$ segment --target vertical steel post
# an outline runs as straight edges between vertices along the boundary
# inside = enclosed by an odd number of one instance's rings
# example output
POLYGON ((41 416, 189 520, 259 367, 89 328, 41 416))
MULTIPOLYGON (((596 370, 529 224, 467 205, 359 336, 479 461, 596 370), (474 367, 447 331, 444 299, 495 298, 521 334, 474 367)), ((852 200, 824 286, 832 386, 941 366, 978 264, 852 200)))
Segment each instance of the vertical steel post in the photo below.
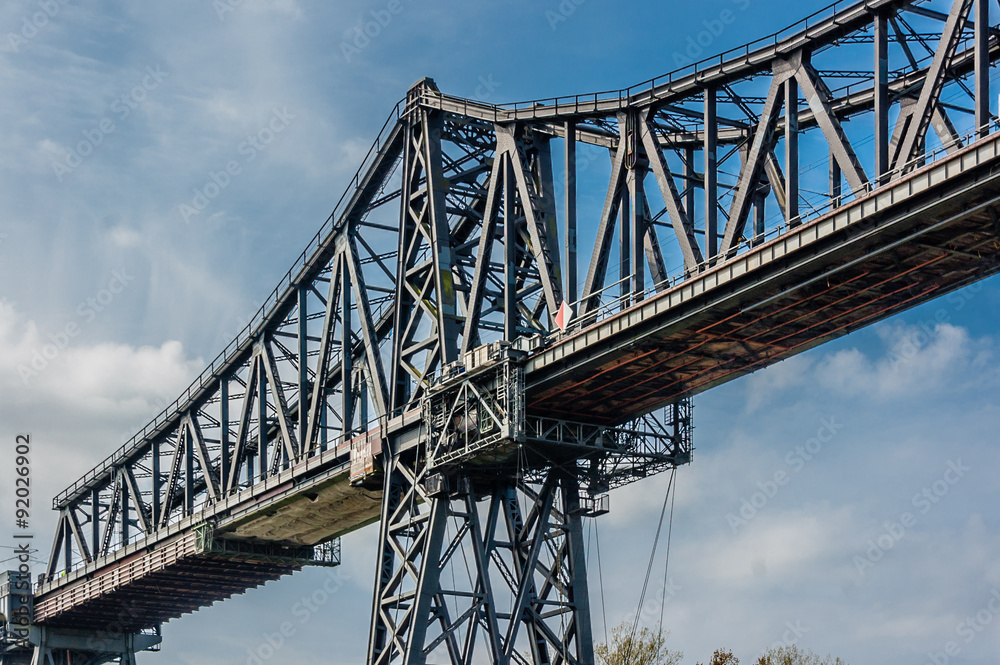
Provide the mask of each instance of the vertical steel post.
POLYGON ((975 113, 976 135, 978 139, 988 135, 988 124, 990 120, 989 45, 989 0, 974 0, 974 7, 973 12, 975 20, 974 31, 974 47, 975 113))
MULTIPOLYGON (((219 398, 220 402, 220 487, 224 495, 229 486, 230 460, 229 415, 229 378, 224 376, 220 378, 219 398)), ((300 401, 300 412, 306 409, 306 405, 300 401)))
POLYGON ((517 235, 514 196, 516 185, 512 164, 509 156, 504 154, 501 172, 503 180, 503 236, 504 258, 504 340, 511 341, 517 338, 517 323, 519 318, 517 308, 517 235))
MULTIPOLYGON (((621 298, 621 307, 626 308, 631 290, 630 286, 632 278, 630 267, 631 263, 631 216, 630 197, 623 192, 620 205, 619 234, 619 290, 621 298)), ((626 177, 627 182, 632 178, 633 170, 630 169, 626 177)))
MULTIPOLYGON (((406 267, 405 258, 416 233, 416 226, 411 206, 418 184, 415 172, 417 157, 412 128, 407 128, 404 133, 401 168, 402 175, 397 253, 399 260, 396 282, 398 286, 404 284, 406 267)), ((403 355, 404 344, 399 331, 404 329, 415 307, 413 294, 406 288, 395 288, 393 349, 392 354, 394 363, 391 369, 391 380, 389 409, 391 415, 397 415, 400 408, 410 400, 411 392, 409 374, 401 368, 398 361, 403 355)), ((415 96, 415 92, 411 90, 408 94, 408 99, 415 96)))
POLYGON ((696 196, 696 178, 694 149, 686 146, 684 155, 683 174, 685 182, 685 190, 684 201, 685 213, 689 221, 693 224, 695 212, 696 196))
MULTIPOLYGON (((151 464, 152 498, 151 505, 152 525, 155 530, 160 526, 160 516, 161 500, 160 495, 162 485, 160 467, 160 440, 157 438, 151 442, 151 464)), ((220 469, 220 473, 225 474, 226 465, 224 460, 220 469)))
POLYGON ((367 429, 369 420, 368 409, 368 385, 364 373, 360 373, 358 380, 358 398, 356 404, 358 411, 358 421, 360 427, 363 431, 367 429))
POLYGON ((304 285, 300 285, 297 290, 297 305, 298 315, 297 338, 298 373, 298 438, 304 452, 312 442, 307 442, 308 432, 308 373, 308 288, 304 285))
POLYGON ((842 175, 840 167, 831 151, 829 159, 829 190, 831 203, 833 208, 839 207, 842 190, 842 175))
POLYGON ((795 78, 791 77, 785 81, 785 121, 784 125, 785 155, 786 202, 785 217, 789 226, 796 226, 800 223, 798 205, 799 158, 798 141, 798 86, 795 78))
POLYGON ((413 614, 402 661, 403 665, 424 665, 426 658, 424 651, 425 642, 433 598, 439 591, 440 559, 448 517, 449 500, 447 496, 437 496, 431 502, 426 532, 423 537, 426 542, 421 556, 419 573, 411 610, 413 614))
POLYGON ((883 177, 889 170, 889 149, 890 145, 888 112, 889 108, 888 85, 888 34, 887 15, 883 12, 877 12, 874 23, 874 77, 875 155, 875 169, 874 180, 875 184, 881 184, 883 177))
POLYGON ((440 363, 444 365, 454 361, 458 357, 460 329, 457 296, 454 286, 453 264, 456 258, 451 243, 451 232, 448 219, 446 195, 449 186, 443 175, 444 156, 442 146, 442 137, 444 133, 444 114, 440 112, 421 111, 422 152, 426 169, 427 221, 431 232, 432 258, 434 262, 436 305, 440 363))
POLYGON ((394 646, 389 640, 390 625, 386 622, 385 609, 382 605, 384 593, 394 576, 396 559, 394 549, 389 542, 392 535, 390 522, 399 509, 403 490, 402 476, 395 468, 396 462, 393 457, 391 450, 387 450, 384 462, 384 487, 379 526, 380 533, 378 546, 379 558, 376 574, 370 629, 369 647, 367 664, 372 665, 390 660, 394 646), (391 651, 388 655, 384 652, 387 648, 391 651))
MULTIPOLYGON (((267 441, 268 429, 267 406, 267 380, 264 365, 265 361, 263 348, 258 358, 259 368, 257 375, 258 381, 257 389, 258 393, 257 407, 258 411, 258 446, 259 478, 264 481, 269 473, 267 441)), ((263 345, 267 343, 266 339, 262 338, 259 344, 263 345)))
POLYGON ((753 239, 752 244, 755 246, 761 243, 763 239, 765 227, 765 211, 766 199, 763 193, 759 192, 755 195, 754 202, 754 210, 753 239))
MULTIPOLYGON (((185 469, 184 510, 186 516, 193 514, 194 488, 194 465, 193 438, 186 425, 182 424, 180 438, 178 445, 184 445, 185 469)), ((123 493, 126 486, 123 481, 123 493)))
MULTIPOLYGON (((64 565, 64 569, 67 574, 72 570, 72 532, 70 524, 71 517, 67 512, 74 509, 71 507, 66 509, 65 517, 62 521, 62 528, 64 529, 63 542, 64 565)), ((123 490, 125 489, 123 485, 123 490)))
POLYGON ((565 293, 566 300, 573 305, 578 299, 577 272, 577 196, 576 123, 572 120, 567 120, 565 126, 566 139, 565 144, 565 205, 566 225, 565 280, 566 284, 565 293))
POLYGON ((328 446, 328 408, 325 396, 322 399, 322 404, 320 412, 320 428, 319 432, 320 446, 320 450, 323 451, 327 450, 328 446))
POLYGON ((101 548, 100 511, 100 493, 98 488, 92 488, 91 493, 92 512, 91 519, 91 546, 92 556, 95 560, 99 556, 101 548))
POLYGON ((567 529, 566 533, 571 585, 568 589, 568 600, 572 605, 575 618, 574 624, 576 644, 580 663, 592 664, 594 660, 593 641, 589 593, 580 502, 579 480, 575 476, 568 474, 562 479, 563 507, 567 529))
POLYGON ((353 426, 354 400, 352 384, 353 360, 352 355, 352 319, 351 315, 352 299, 351 279, 347 260, 345 255, 345 260, 341 262, 342 269, 341 282, 341 330, 342 340, 341 385, 343 434, 344 440, 350 438, 353 426))
MULTIPOLYGON (((118 470, 120 485, 121 483, 120 506, 120 523, 122 547, 127 546, 130 538, 129 505, 129 497, 130 495, 129 486, 126 480, 126 472, 123 468, 118 470)), ((69 530, 69 524, 67 519, 67 553, 70 549, 69 530)))
POLYGON ((717 110, 717 91, 713 88, 706 88, 704 92, 704 170, 703 179, 705 194, 705 219, 707 255, 710 259, 718 254, 718 192, 717 151, 718 133, 717 110))
POLYGON ((640 299, 644 289, 644 263, 643 242, 646 222, 644 212, 644 162, 640 159, 634 167, 627 172, 627 183, 630 202, 630 213, 628 221, 629 230, 628 237, 629 242, 628 251, 628 278, 625 284, 629 292, 629 302, 634 303, 640 299))

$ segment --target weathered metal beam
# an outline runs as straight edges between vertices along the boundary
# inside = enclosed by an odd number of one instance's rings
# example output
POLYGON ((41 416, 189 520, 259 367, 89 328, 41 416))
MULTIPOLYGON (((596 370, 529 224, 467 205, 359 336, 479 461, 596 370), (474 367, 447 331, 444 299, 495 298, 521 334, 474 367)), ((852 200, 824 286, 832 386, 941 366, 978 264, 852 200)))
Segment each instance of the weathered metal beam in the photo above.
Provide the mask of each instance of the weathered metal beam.
POLYGON ((903 132, 892 166, 897 169, 911 162, 921 150, 926 133, 931 124, 943 84, 950 68, 970 9, 974 0, 954 0, 932 61, 916 102, 912 110, 911 119, 903 132))
POLYGON ((889 108, 889 65, 888 42, 888 18, 884 12, 879 12, 875 15, 873 24, 874 36, 874 80, 875 152, 875 174, 877 184, 889 170, 890 163, 888 122, 889 108))
POLYGON ((720 251, 725 257, 739 241, 743 233, 752 200, 753 192, 757 186, 764 161, 763 157, 772 150, 776 139, 774 134, 781 106, 784 101, 784 83, 792 74, 786 64, 776 65, 764 107, 760 117, 746 162, 742 169, 738 185, 734 195, 720 251))
MULTIPOLYGON (((692 270, 704 259, 695 234, 691 213, 684 209, 672 174, 655 138, 655 134, 648 122, 644 121, 640 126, 642 146, 646 155, 664 201, 681 251, 686 269, 692 270)), ((694 191, 693 187, 689 184, 690 192, 694 191)), ((693 212, 693 206, 688 205, 693 212)))
POLYGON ((718 240, 718 159, 717 155, 718 133, 717 100, 717 92, 715 88, 706 88, 704 92, 704 142, 703 146, 704 162, 704 197, 706 252, 708 258, 713 258, 719 253, 718 240))

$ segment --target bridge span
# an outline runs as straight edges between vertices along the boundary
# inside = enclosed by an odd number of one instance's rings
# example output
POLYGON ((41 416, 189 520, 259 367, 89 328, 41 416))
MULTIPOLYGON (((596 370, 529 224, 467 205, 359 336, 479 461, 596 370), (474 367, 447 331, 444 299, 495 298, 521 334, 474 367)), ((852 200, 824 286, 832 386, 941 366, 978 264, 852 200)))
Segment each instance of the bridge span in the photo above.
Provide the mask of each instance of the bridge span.
POLYGON ((135 651, 157 644, 160 624, 308 566, 337 566, 341 536, 378 521, 380 533, 368 662, 471 662, 476 653, 495 662, 594 662, 581 519, 606 512, 606 491, 691 461, 692 396, 1000 271, 1000 133, 990 112, 989 76, 1000 46, 985 0, 955 0, 948 14, 902 0, 869 0, 828 7, 784 32, 628 90, 499 106, 443 95, 429 78, 415 84, 389 117, 345 195, 253 320, 188 389, 136 436, 54 499, 60 518, 47 570, 21 601, 33 604, 33 628, 28 641, 5 632, 0 662, 63 665, 133 660, 135 651), (612 157, 602 210, 579 225, 577 150, 599 151, 612 157), (467 546, 473 568, 471 587, 452 588, 444 573, 467 546), (826 192, 816 192, 803 155, 823 163, 826 192), (849 49, 866 54, 868 71, 837 66, 849 49), (586 275, 577 276, 582 241, 595 239, 586 275), (972 108, 953 102, 957 89, 972 108))

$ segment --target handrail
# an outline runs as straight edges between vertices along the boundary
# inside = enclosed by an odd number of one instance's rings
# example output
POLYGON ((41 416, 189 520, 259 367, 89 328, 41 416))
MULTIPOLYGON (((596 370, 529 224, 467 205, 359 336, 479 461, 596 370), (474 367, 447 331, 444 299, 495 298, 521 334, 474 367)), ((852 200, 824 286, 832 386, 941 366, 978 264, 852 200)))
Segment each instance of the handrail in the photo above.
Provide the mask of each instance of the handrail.
POLYGON ((580 107, 585 104, 595 106, 600 102, 618 102, 618 107, 623 108, 634 102, 643 101, 642 95, 651 100, 655 99, 655 92, 658 87, 695 76, 713 67, 740 60, 746 62, 758 50, 769 46, 776 47, 795 38, 810 38, 810 29, 820 24, 832 23, 836 27, 838 18, 861 10, 868 11, 888 4, 921 5, 929 0, 865 0, 849 3, 842 0, 837 0, 802 19, 774 33, 715 55, 707 57, 666 73, 624 88, 571 95, 541 98, 505 103, 493 103, 481 102, 434 92, 432 96, 461 104, 473 102, 478 106, 493 110, 494 122, 512 118, 523 119, 519 112, 543 108, 572 115, 580 112, 580 107))
MULTIPOLYGON (((771 239, 779 237, 788 231, 827 214, 844 203, 846 199, 859 200, 879 190, 870 179, 859 188, 846 191, 822 205, 814 207, 809 214, 800 216, 796 227, 791 227, 784 220, 761 235, 745 239, 730 249, 726 256, 719 255, 702 261, 690 269, 679 267, 669 270, 667 278, 646 288, 639 297, 643 300, 653 296, 662 290, 671 288, 697 275, 734 259, 743 251, 771 239)), ((966 148, 974 143, 978 134, 988 135, 1000 129, 1000 118, 996 118, 958 137, 953 143, 940 145, 883 174, 878 179, 888 184, 912 169, 935 162, 937 157, 948 152, 957 143, 966 148)), ((627 294, 608 301, 602 299, 598 307, 581 315, 590 326, 634 303, 629 302, 636 299, 636 294, 627 294)), ((596 296, 628 279, 626 278, 605 286, 591 295, 596 296)), ((566 333, 555 329, 545 336, 547 340, 553 340, 566 333)), ((589 298, 583 297, 572 306, 589 298)))

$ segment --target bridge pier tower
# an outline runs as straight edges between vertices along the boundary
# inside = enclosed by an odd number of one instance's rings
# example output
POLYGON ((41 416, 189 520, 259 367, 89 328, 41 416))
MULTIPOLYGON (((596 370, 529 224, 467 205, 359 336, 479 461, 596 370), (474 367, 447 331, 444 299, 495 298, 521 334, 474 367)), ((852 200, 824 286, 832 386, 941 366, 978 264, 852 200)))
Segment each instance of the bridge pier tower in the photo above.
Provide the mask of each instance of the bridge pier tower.
POLYGON ((450 475, 430 474, 399 458, 387 475, 369 662, 418 664, 438 650, 453 663, 470 663, 476 653, 494 663, 535 663, 562 662, 586 665, 594 662, 582 521, 587 508, 582 505, 576 475, 553 469, 532 480, 510 476, 488 479, 461 472, 450 475))
MULTIPOLYGON (((431 79, 421 80, 410 89, 403 115, 402 181, 394 328, 387 417, 383 422, 383 498, 368 659, 371 665, 475 662, 592 665, 594 656, 582 518, 606 512, 607 489, 690 461, 690 401, 673 404, 662 415, 613 427, 592 422, 572 422, 530 413, 523 364, 557 326, 566 329, 563 272, 561 268, 550 136, 523 123, 471 121, 428 107, 441 94, 431 79)), ((569 190, 575 176, 567 172, 569 190)))
POLYGON ((533 416, 525 412, 523 364, 526 354, 504 343, 494 343, 467 358, 468 363, 426 390, 416 427, 390 436, 384 464, 384 488, 368 661, 371 665, 488 662, 492 663, 593 665, 594 658, 583 519, 608 512, 607 490, 691 461, 691 408, 686 400, 622 426, 611 427, 533 416))

